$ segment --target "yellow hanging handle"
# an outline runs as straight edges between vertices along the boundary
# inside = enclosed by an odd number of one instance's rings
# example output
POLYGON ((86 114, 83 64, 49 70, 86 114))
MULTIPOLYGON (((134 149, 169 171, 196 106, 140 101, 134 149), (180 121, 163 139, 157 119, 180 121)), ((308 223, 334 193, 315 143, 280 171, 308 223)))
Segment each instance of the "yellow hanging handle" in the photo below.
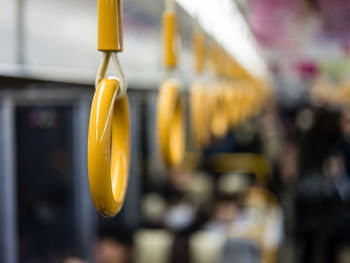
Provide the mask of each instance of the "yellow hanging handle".
POLYGON ((167 11, 163 13, 163 18, 162 16, 163 22, 163 33, 162 31, 163 37, 163 45, 164 51, 163 49, 164 54, 163 56, 164 60, 163 62, 165 67, 168 68, 175 68, 177 65, 177 22, 176 15, 173 11, 167 11))
MULTIPOLYGON (((180 93, 180 84, 175 80, 167 77, 162 83, 159 91, 157 109, 157 133, 159 140, 160 152, 167 167, 173 167, 178 166, 182 162, 185 152, 185 137, 184 104, 183 99, 180 93)), ((163 14, 163 32, 164 64, 165 68, 171 70, 175 69, 177 65, 177 30, 175 9, 173 0, 166 0, 166 10, 163 14)))
POLYGON ((192 139, 197 147, 201 149, 205 147, 209 143, 210 139, 210 108, 208 105, 210 102, 208 95, 207 87, 200 81, 196 81, 192 83, 190 93, 190 103, 191 125, 191 129, 192 139))
POLYGON ((119 91, 119 83, 116 78, 110 77, 101 81, 95 92, 91 108, 89 127, 88 144, 88 165, 90 189, 94 205, 101 215, 107 217, 111 217, 118 213, 124 202, 127 187, 130 155, 130 144, 129 111, 128 100, 126 96, 117 100, 117 95, 119 91))
POLYGON ((102 216, 111 217, 115 215, 119 212, 123 205, 127 188, 130 158, 130 131, 129 108, 127 94, 127 84, 116 53, 122 51, 122 43, 121 4, 120 0, 99 0, 98 7, 98 26, 99 30, 98 37, 98 49, 103 52, 102 60, 96 77, 95 86, 96 90, 93 98, 90 115, 88 142, 88 166, 90 190, 93 202, 97 210, 102 216), (112 61, 118 77, 105 77, 110 59, 112 61))
POLYGON ((165 164, 169 167, 173 167, 179 165, 183 159, 185 151, 185 134, 184 111, 184 104, 183 99, 179 91, 178 84, 173 80, 169 79, 164 81, 159 92, 157 110, 157 126, 160 148, 165 164))
MULTIPOLYGON (((207 94, 207 88, 203 82, 198 79, 193 82, 191 86, 190 93, 190 106, 191 126, 191 130, 192 140, 198 148, 203 149, 209 142, 210 138, 209 121, 210 121, 209 114, 210 113, 208 105, 209 102, 207 94)), ((206 41, 204 32, 200 28, 196 28, 193 34, 193 45, 194 70, 197 75, 202 74, 204 67, 205 53, 206 45, 205 41, 206 41)))
POLYGON ((226 96, 224 89, 225 89, 222 84, 217 84, 213 88, 210 95, 211 97, 211 113, 210 128, 212 135, 216 138, 222 137, 223 136, 228 132, 229 124, 229 118, 227 109, 226 96))
POLYGON ((227 99, 226 92, 227 88, 227 84, 225 78, 225 68, 224 51, 217 43, 213 42, 210 48, 210 62, 211 66, 216 78, 215 82, 212 84, 210 93, 208 94, 210 102, 210 108, 211 112, 210 117, 210 131, 214 138, 218 138, 224 136, 228 132, 229 124, 229 116, 227 99))
POLYGON ((193 34, 193 44, 194 64, 194 68, 196 73, 198 74, 202 73, 203 69, 204 69, 205 51, 206 46, 205 39, 205 35, 203 31, 199 29, 196 29, 193 34))

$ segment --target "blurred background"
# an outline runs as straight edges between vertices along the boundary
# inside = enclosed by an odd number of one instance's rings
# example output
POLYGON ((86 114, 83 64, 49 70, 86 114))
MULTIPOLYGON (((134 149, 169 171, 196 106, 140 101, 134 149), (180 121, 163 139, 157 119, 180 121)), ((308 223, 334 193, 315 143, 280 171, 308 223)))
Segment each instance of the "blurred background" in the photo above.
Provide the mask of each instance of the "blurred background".
POLYGON ((101 56, 97 49, 97 0, 1 0, 0 8, 0 263, 80 263, 85 262, 108 263, 201 263, 350 262, 350 0, 176 0, 179 36, 179 61, 176 77, 181 80, 183 96, 186 100, 187 138, 185 159, 177 168, 167 169, 159 152, 158 136, 155 130, 158 89, 164 74, 162 61, 161 18, 165 6, 162 0, 123 0, 124 50, 119 56, 128 82, 131 125, 131 162, 127 196, 122 211, 111 220, 99 216, 91 200, 87 167, 87 147, 90 106, 94 92, 94 81, 101 56), (206 37, 204 69, 199 73, 194 68, 193 34, 200 27, 206 37), (198 81, 206 89, 205 96, 196 103, 206 120, 207 133, 205 141, 199 138, 193 88, 198 81), (225 56, 232 58, 235 65, 233 73, 228 74, 217 71, 225 56), (209 53, 213 42, 226 51, 219 61, 209 53), (232 93, 224 93, 219 87, 224 85, 232 93))

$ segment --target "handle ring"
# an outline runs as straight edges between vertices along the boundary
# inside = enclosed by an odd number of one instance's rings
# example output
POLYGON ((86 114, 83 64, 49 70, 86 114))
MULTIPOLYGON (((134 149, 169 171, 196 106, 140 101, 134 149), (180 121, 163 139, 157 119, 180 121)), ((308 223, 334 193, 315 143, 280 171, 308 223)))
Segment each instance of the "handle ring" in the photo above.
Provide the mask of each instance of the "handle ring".
POLYGON ((105 217, 111 217, 117 214, 120 210, 124 202, 128 181, 129 166, 130 160, 130 124, 128 99, 126 95, 118 99, 119 87, 119 82, 117 78, 113 77, 109 77, 103 79, 99 84, 95 92, 92 103, 89 124, 88 147, 88 166, 90 190, 93 202, 98 212, 105 217))

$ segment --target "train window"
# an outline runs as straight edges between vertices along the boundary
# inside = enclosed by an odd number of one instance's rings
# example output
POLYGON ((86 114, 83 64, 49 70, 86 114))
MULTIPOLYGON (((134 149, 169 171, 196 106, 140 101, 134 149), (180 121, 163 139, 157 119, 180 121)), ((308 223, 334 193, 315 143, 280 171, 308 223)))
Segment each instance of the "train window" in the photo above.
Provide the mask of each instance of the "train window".
POLYGON ((72 138, 71 134, 72 128, 72 107, 66 106, 27 106, 16 108, 17 184, 19 259, 20 262, 62 262, 62 256, 74 253, 74 226, 73 197, 72 138))

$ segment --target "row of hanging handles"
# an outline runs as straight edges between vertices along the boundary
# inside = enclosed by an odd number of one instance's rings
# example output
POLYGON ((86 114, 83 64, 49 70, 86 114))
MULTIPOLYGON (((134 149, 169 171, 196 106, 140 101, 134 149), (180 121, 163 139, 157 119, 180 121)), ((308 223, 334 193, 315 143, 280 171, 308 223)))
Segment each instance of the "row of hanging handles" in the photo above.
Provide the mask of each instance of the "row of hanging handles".
MULTIPOLYGON (((121 0, 98 0, 98 50, 102 52, 102 59, 96 77, 95 88, 90 115, 88 141, 88 166, 90 190, 93 202, 98 212, 104 217, 113 217, 119 212, 123 205, 127 189, 130 161, 130 130, 129 107, 127 93, 127 83, 118 59, 118 53, 123 51, 123 33, 121 0), (106 71, 111 61, 115 71, 115 75, 106 77, 106 71)), ((228 55, 219 54, 223 49, 213 48, 210 53, 210 59, 218 80, 212 81, 208 84, 198 78, 192 85, 190 94, 192 133, 195 143, 200 147, 204 147, 210 141, 210 134, 221 136, 226 133, 229 127, 246 118, 256 110, 266 92, 262 89, 248 85, 244 86, 233 83, 227 68, 237 74, 239 67, 231 60, 231 66, 224 66, 223 61, 218 59, 228 55)), ((176 76, 176 69, 178 62, 178 42, 177 23, 174 0, 166 0, 162 21, 164 77, 160 86, 157 105, 156 128, 161 156, 168 168, 176 167, 181 164, 184 158, 186 145, 185 128, 185 105, 180 81, 176 76)), ((198 76, 203 72, 205 57, 205 36, 203 32, 195 31, 194 38, 195 70, 198 76)))
POLYGON ((220 138, 251 117, 257 114, 271 94, 265 83, 255 80, 241 67, 235 61, 227 52, 216 43, 206 37, 205 33, 199 28, 194 31, 193 40, 194 70, 196 73, 196 77, 191 86, 190 92, 191 140, 197 149, 202 149, 208 145, 212 139, 220 138), (212 73, 210 78, 205 77, 208 70, 212 73))
POLYGON ((177 18, 175 12, 175 5, 174 0, 165 0, 165 9, 162 18, 163 59, 164 71, 164 76, 160 86, 157 107, 157 118, 156 125, 161 156, 164 161, 165 165, 169 168, 177 166, 182 162, 185 152, 185 117, 184 100, 181 88, 181 82, 176 76, 176 70, 178 62, 178 41, 177 18))

